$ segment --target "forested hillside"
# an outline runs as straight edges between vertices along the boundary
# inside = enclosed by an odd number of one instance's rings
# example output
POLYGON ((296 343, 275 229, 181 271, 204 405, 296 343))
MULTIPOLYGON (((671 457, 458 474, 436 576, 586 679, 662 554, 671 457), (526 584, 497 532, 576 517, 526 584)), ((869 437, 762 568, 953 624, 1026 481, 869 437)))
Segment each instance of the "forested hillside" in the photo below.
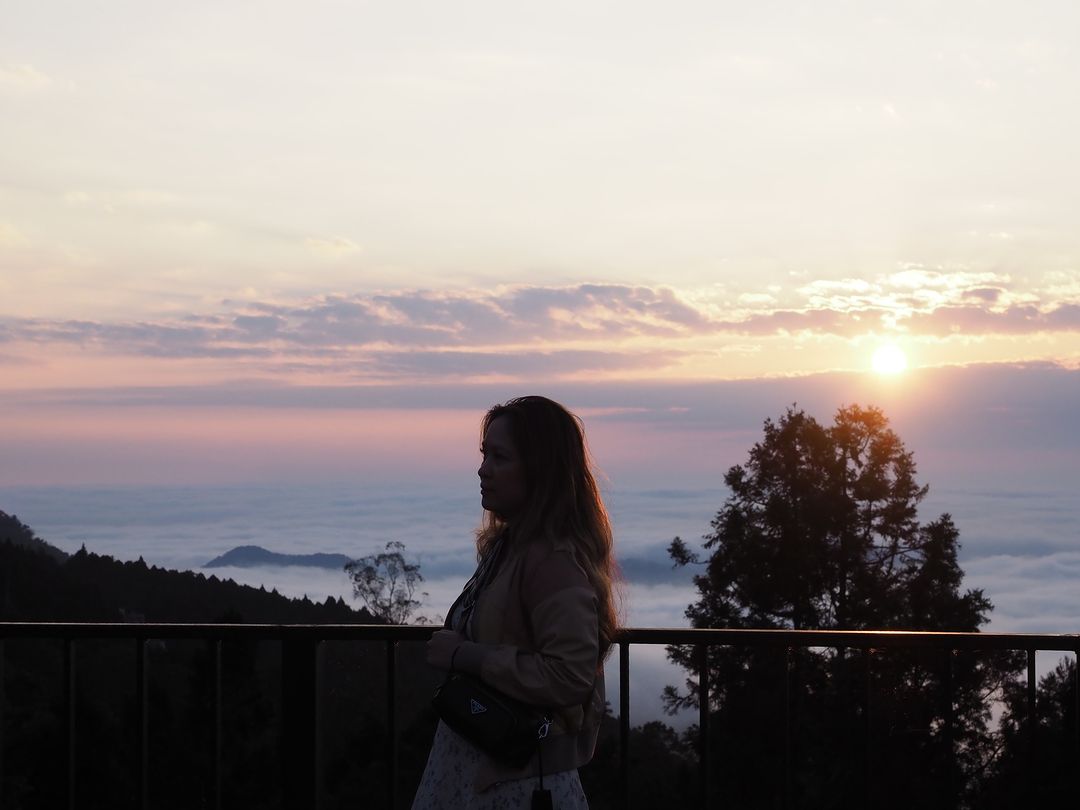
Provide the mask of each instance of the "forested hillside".
MULTIPOLYGON (((366 610, 355 610, 341 599, 315 603, 205 575, 154 568, 141 561, 123 562, 85 550, 66 556, 12 516, 0 512, 0 621, 127 622, 202 622, 308 624, 377 623, 366 610)), ((146 650, 151 805, 165 808, 212 807, 213 771, 214 678, 213 641, 202 639, 151 641, 146 650)), ((66 709, 64 683, 64 644, 59 639, 3 640, 3 781, 0 805, 8 809, 64 806, 66 709)), ((132 639, 91 639, 74 644, 76 779, 82 807, 136 808, 137 776, 136 646, 132 639)), ((326 807, 354 806, 357 796, 378 797, 386 788, 385 645, 381 642, 324 642, 320 652, 323 754, 326 807)), ((223 641, 221 671, 224 798, 228 807, 281 807, 282 741, 281 644, 274 641, 223 641)), ((398 716, 403 774, 420 771, 434 722, 426 708, 434 677, 423 665, 423 645, 399 645, 401 678, 397 688, 404 707, 398 716)))
POLYGON ((15 546, 37 550, 56 560, 63 560, 68 556, 65 552, 39 538, 30 527, 23 523, 14 515, 10 515, 0 509, 0 544, 7 543, 15 546))

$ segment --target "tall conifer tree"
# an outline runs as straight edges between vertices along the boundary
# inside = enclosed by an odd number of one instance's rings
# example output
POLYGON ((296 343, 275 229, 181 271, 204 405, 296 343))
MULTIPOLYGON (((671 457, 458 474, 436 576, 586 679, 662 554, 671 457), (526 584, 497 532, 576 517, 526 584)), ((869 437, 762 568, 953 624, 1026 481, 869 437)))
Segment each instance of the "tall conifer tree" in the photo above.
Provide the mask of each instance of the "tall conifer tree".
MULTIPOLYGON (((694 579, 699 598, 685 612, 694 627, 864 630, 869 629, 976 631, 987 621, 993 606, 980 589, 962 590, 963 573, 957 561, 959 531, 948 514, 921 525, 917 511, 929 488, 916 482, 916 463, 879 409, 853 406, 840 409, 829 427, 793 406, 777 421, 765 420, 763 439, 752 447, 747 464, 731 467, 724 479, 730 493, 703 540, 708 559, 701 560, 679 537, 668 548, 675 564, 705 566, 694 579)), ((713 647, 708 656, 718 789, 739 807, 775 807, 786 798, 789 806, 812 807, 876 807, 957 807, 969 799, 994 750, 987 695, 1000 690, 1016 670, 1015 656, 946 654, 936 651, 793 650, 713 647), (791 763, 787 778, 780 777, 785 762, 791 763)), ((668 686, 664 698, 670 710, 697 705, 697 679, 690 677, 685 693, 668 686)), ((669 647, 669 658, 695 673, 692 648, 669 647)))

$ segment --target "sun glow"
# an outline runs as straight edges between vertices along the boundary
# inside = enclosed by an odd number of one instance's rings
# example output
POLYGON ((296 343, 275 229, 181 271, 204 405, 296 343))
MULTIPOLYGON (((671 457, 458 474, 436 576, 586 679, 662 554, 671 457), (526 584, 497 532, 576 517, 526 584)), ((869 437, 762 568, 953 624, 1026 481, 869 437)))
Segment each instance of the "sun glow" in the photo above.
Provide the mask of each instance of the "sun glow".
POLYGON ((881 346, 874 352, 871 363, 873 370, 877 373, 883 375, 896 375, 904 371, 907 367, 907 359, 904 353, 897 345, 889 343, 881 346))

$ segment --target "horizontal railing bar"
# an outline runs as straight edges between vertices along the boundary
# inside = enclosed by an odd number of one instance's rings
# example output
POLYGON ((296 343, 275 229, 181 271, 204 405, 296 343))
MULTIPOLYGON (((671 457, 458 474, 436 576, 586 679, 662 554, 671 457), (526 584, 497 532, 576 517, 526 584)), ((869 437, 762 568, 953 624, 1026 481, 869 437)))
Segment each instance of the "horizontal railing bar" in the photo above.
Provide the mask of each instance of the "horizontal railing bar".
MULTIPOLYGON (((614 641, 635 644, 697 644, 765 646, 880 648, 920 647, 961 650, 1030 649, 1053 651, 1074 651, 1080 648, 1080 634, 975 633, 915 631, 744 629, 624 628, 617 632, 614 641)), ((122 623, 0 622, 0 638, 70 638, 198 639, 203 638, 239 639, 281 639, 314 638, 325 640, 384 641, 425 641, 440 627, 432 625, 163 623, 122 623)))
POLYGON ((440 627, 429 625, 310 624, 235 624, 213 623, 118 623, 0 622, 0 638, 40 638, 103 639, 108 638, 167 639, 284 639, 295 640, 316 638, 322 640, 425 641, 440 627))
POLYGON ((637 644, 712 644, 728 646, 774 646, 856 648, 897 648, 908 647, 941 648, 960 650, 1021 649, 1036 648, 1040 650, 1073 651, 1080 645, 1080 634, 975 633, 924 631, 882 631, 718 629, 660 628, 623 628, 616 636, 617 640, 637 644))

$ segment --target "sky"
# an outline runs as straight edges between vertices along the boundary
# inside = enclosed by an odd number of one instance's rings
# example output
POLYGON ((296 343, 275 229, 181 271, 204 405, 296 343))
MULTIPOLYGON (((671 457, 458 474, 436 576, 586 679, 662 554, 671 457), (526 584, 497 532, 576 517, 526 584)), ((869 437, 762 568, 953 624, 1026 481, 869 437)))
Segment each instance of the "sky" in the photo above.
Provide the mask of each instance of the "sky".
POLYGON ((777 3, 547 3, 534 8, 502 3, 76 3, 4 3, 0 48, 0 358, 6 389, 274 383, 289 385, 727 379, 865 369, 876 346, 893 340, 916 366, 1046 360, 1075 365, 1080 352, 1080 283, 1077 254, 1080 57, 1071 40, 1080 12, 1066 2, 777 3))
POLYGON ((761 424, 795 402, 826 422, 842 404, 880 405, 915 456, 935 510, 961 513, 974 567, 1004 590, 1041 581, 1048 590, 1011 627, 1068 626, 1080 609, 1061 583, 1080 561, 1075 489, 1080 476, 1080 160, 1079 6, 1069 2, 783 2, 733 3, 551 2, 529 6, 496 2, 77 2, 0 0, 0 488, 85 487, 342 483, 474 491, 478 417, 488 405, 522 393, 548 393, 581 414, 609 493, 721 490, 721 476, 761 436, 761 424), (871 366, 882 346, 899 348, 908 370, 885 375, 871 366))

